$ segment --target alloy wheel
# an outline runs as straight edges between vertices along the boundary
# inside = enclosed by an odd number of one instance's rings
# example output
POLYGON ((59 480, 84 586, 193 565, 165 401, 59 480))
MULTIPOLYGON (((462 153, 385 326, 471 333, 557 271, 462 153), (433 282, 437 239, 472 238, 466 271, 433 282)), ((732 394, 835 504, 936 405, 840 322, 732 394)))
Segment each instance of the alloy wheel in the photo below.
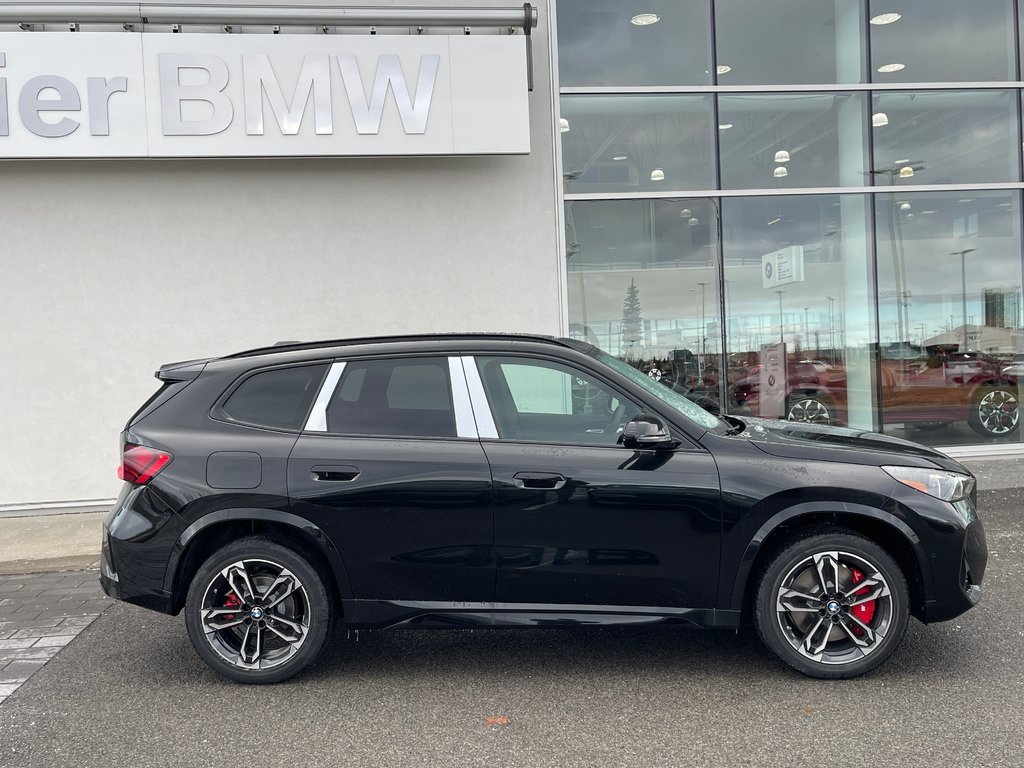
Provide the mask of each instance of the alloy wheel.
POLYGON ((787 420, 792 421, 828 425, 832 423, 831 414, 827 405, 817 398, 803 398, 792 402, 787 414, 787 420))
POLYGON ((786 640, 804 659, 821 664, 842 665, 861 660, 876 651, 882 644, 894 621, 893 599, 889 584, 878 568, 862 557, 844 551, 819 551, 800 560, 783 578, 776 597, 776 618, 786 640))
POLYGON ((243 559, 227 565, 211 580, 204 594, 200 610, 200 621, 207 643, 224 661, 242 670, 261 670, 273 668, 286 663, 298 653, 309 635, 311 611, 307 591, 296 575, 283 565, 264 559, 243 559))
POLYGON ((978 422, 984 431, 992 435, 1003 435, 1012 432, 1017 426, 1019 418, 1019 404, 1017 399, 1009 390, 999 388, 985 393, 977 402, 977 414, 978 422))

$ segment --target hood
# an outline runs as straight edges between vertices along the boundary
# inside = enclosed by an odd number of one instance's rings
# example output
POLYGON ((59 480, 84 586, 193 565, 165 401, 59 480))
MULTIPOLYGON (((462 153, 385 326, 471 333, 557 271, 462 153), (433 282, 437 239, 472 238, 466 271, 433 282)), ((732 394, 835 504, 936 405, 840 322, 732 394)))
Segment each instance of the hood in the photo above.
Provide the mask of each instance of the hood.
POLYGON ((851 452, 861 453, 861 463, 880 464, 895 463, 894 456, 901 457, 904 462, 913 457, 911 464, 925 466, 929 464, 960 472, 966 471, 959 463, 934 449, 911 441, 864 430, 760 418, 730 416, 729 419, 744 423, 744 428, 740 435, 745 437, 761 450, 770 455, 793 458, 811 458, 821 460, 831 460, 822 450, 835 449, 844 453, 833 458, 837 461, 851 461, 851 452))

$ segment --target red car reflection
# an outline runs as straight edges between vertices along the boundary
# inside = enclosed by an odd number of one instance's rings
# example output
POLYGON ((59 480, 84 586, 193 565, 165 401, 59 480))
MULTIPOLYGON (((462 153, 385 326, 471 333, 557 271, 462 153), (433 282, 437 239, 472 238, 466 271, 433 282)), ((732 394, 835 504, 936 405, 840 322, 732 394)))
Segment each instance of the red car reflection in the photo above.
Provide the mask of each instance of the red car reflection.
MULTIPOLYGON (((904 423, 924 428, 965 421, 980 435, 991 438, 1005 438, 1020 428, 1017 378, 997 359, 976 352, 949 352, 931 348, 929 357, 910 360, 882 359, 879 365, 882 419, 885 424, 904 423)), ((787 363, 787 389, 782 412, 768 413, 759 401, 760 373, 756 367, 729 389, 731 405, 736 411, 769 417, 825 424, 843 425, 847 423, 848 386, 845 368, 818 361, 789 359, 787 363)))

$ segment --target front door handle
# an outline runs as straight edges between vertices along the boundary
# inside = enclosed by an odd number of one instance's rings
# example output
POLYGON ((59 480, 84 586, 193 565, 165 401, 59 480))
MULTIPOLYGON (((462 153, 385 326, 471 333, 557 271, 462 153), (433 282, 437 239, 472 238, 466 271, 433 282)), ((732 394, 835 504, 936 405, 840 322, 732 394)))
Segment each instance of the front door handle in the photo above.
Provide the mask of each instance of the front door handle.
POLYGON ((312 467, 310 471, 312 479, 316 481, 335 482, 350 482, 356 479, 359 475, 360 471, 357 467, 349 466, 322 465, 312 467))
POLYGON ((549 473, 524 471, 516 473, 513 477, 514 484, 519 488, 535 489, 556 490, 562 488, 566 483, 566 479, 563 475, 556 473, 549 473))

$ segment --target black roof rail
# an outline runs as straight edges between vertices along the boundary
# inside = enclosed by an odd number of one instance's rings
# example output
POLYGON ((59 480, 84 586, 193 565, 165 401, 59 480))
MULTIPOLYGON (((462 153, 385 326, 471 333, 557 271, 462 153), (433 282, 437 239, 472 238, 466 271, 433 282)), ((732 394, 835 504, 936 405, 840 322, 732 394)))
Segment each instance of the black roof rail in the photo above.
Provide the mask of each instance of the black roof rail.
POLYGON ((322 348, 338 347, 382 343, 393 343, 460 339, 473 340, 518 340, 557 344, 561 346, 566 346, 563 340, 553 336, 539 334, 471 332, 472 333, 443 333, 365 337, 307 342, 279 342, 271 346, 255 348, 228 355, 223 359, 230 359, 262 355, 278 352, 312 350, 322 348))

